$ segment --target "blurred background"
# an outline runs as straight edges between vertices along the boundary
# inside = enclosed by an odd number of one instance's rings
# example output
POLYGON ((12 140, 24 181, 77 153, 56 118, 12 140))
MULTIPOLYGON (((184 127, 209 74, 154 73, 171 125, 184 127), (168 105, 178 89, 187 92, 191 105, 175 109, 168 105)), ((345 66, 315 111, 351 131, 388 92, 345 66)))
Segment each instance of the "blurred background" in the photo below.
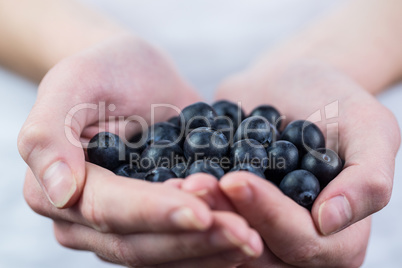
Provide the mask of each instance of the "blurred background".
MULTIPOLYGON (((346 1, 296 0, 266 1, 262 0, 235 1, 225 0, 166 0, 162 1, 152 0, 81 0, 86 4, 113 18, 150 42, 159 46, 169 53, 182 73, 188 81, 198 88, 207 101, 213 101, 213 91, 222 79, 231 74, 241 70, 263 51, 303 28, 317 18, 324 15, 346 1)), ((0 89, 1 111, 0 152, 1 173, 0 186, 0 268, 37 267, 115 267, 99 260, 91 253, 75 251, 61 247, 54 238, 51 221, 32 212, 25 202, 22 193, 26 165, 20 158, 16 147, 18 133, 36 98, 36 85, 5 70, 0 68, 0 89)), ((369 268, 385 267, 390 268, 402 268, 402 212, 402 183, 399 179, 402 175, 402 155, 398 153, 393 196, 388 206, 373 216, 373 225, 371 238, 364 267, 369 268)), ((378 97, 381 102, 395 113, 400 125, 402 125, 402 84, 385 92, 378 97)))

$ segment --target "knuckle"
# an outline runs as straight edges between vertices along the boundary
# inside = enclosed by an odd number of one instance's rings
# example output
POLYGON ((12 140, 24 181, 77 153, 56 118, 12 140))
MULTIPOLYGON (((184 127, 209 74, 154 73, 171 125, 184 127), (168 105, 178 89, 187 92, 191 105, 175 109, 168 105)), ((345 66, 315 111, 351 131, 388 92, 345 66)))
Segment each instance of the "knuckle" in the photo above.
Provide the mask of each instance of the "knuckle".
POLYGON ((387 205, 390 200, 392 192, 393 184, 393 176, 386 171, 382 169, 378 169, 373 175, 370 180, 369 186, 368 187, 368 191, 370 198, 371 207, 376 211, 380 210, 387 205))
POLYGON ((71 238, 70 232, 69 231, 69 227, 65 226, 61 226, 59 223, 55 222, 54 225, 54 231, 55 237, 58 243, 64 247, 70 248, 74 248, 74 244, 71 238))
POLYGON ((114 239, 113 243, 114 253, 113 259, 114 257, 120 263, 128 267, 148 267, 146 263, 146 260, 135 250, 130 242, 126 241, 123 237, 119 236, 118 236, 114 239))
POLYGON ((49 202, 45 197, 39 185, 35 179, 30 177, 27 177, 24 185, 23 192, 24 197, 27 203, 32 210, 37 213, 44 216, 49 216, 50 214, 49 207, 50 203, 49 202))
POLYGON ((123 238, 116 236, 111 242, 113 250, 112 254, 109 258, 117 261, 128 266, 131 266, 131 264, 137 264, 135 260, 135 258, 132 257, 136 255, 137 254, 130 254, 130 258, 133 258, 132 260, 126 260, 127 256, 126 252, 128 251, 126 243, 125 243, 123 238))
POLYGON ((113 230, 109 224, 107 223, 106 218, 103 211, 99 207, 97 203, 96 191, 92 191, 88 190, 88 194, 85 196, 85 200, 82 201, 84 202, 80 202, 80 209, 84 219, 91 226, 96 230, 102 233, 109 233, 113 231, 113 230))
POLYGON ((301 266, 310 266, 314 263, 317 263, 320 258, 321 249, 320 245, 316 241, 312 240, 305 243, 304 244, 305 246, 292 249, 289 253, 289 251, 285 254, 281 256, 281 259, 285 261, 287 263, 292 265, 301 266))
POLYGON ((18 149, 21 155, 25 162, 29 163, 32 155, 34 151, 41 150, 46 146, 46 142, 50 139, 47 129, 43 128, 41 124, 37 124, 37 122, 31 122, 33 123, 28 123, 24 125, 19 134, 17 143, 18 149))

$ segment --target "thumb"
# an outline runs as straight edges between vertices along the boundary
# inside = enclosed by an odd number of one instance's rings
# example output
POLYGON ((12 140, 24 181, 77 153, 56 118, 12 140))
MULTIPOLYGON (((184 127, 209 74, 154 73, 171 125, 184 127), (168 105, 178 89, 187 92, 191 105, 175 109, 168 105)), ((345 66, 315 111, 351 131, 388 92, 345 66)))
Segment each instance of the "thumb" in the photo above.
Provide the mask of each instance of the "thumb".
POLYGON ((18 139, 18 149, 22 157, 32 170, 35 176, 49 200, 56 208, 63 208, 72 206, 78 199, 83 188, 85 177, 85 157, 83 149, 80 142, 79 143, 82 130, 80 126, 85 126, 86 114, 82 112, 75 113, 73 119, 71 115, 71 109, 74 105, 72 98, 68 95, 68 91, 48 92, 39 96, 28 118, 21 129, 18 139))

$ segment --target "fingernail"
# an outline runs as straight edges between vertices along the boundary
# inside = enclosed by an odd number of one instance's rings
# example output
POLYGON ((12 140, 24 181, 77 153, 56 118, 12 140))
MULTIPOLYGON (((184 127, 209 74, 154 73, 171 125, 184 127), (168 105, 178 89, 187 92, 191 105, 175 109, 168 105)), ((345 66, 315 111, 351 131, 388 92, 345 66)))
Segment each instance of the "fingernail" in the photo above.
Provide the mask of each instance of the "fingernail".
POLYGON ((252 231, 252 232, 250 235, 248 243, 249 247, 247 250, 248 254, 247 255, 251 257, 255 257, 258 256, 258 252, 261 251, 262 247, 262 241, 260 236, 256 231, 252 231))
POLYGON ((200 190, 193 192, 193 194, 199 197, 202 197, 208 194, 208 189, 202 189, 204 190, 200 190))
POLYGON ((45 193, 52 204, 56 207, 61 208, 65 206, 75 192, 77 188, 77 184, 69 166, 65 162, 59 161, 54 163, 46 170, 44 174, 42 183, 45 193))
POLYGON ((349 203, 345 196, 341 195, 329 199, 320 205, 318 217, 320 232, 325 235, 329 235, 341 230, 347 226, 350 222, 352 218, 352 211, 349 203))
POLYGON ((248 202, 252 201, 253 196, 250 187, 247 182, 248 181, 234 181, 226 180, 221 183, 221 187, 224 189, 225 193, 233 199, 240 200, 244 202, 248 202))
MULTIPOLYGON (((233 234, 226 230, 224 230, 223 233, 226 239, 232 243, 233 245, 238 246, 245 256, 252 257, 256 256, 257 253, 256 252, 252 247, 252 246, 241 241, 233 235, 233 234)), ((250 238, 249 240, 251 240, 250 238)))
POLYGON ((206 202, 210 208, 215 208, 215 204, 216 204, 215 200, 210 193, 208 189, 205 189, 201 190, 193 192, 193 194, 206 202))
POLYGON ((176 210, 170 215, 170 219, 174 225, 178 226, 180 228, 191 230, 204 230, 208 227, 206 223, 203 222, 195 216, 193 210, 187 207, 183 207, 176 210))
POLYGON ((258 254, 258 248, 262 246, 259 244, 261 244, 259 236, 256 232, 252 232, 248 238, 248 242, 242 241, 239 239, 229 231, 224 229, 214 232, 211 236, 211 245, 218 247, 226 246, 228 242, 233 246, 239 248, 235 250, 230 252, 225 255, 228 259, 238 261, 242 260, 256 257, 258 254))

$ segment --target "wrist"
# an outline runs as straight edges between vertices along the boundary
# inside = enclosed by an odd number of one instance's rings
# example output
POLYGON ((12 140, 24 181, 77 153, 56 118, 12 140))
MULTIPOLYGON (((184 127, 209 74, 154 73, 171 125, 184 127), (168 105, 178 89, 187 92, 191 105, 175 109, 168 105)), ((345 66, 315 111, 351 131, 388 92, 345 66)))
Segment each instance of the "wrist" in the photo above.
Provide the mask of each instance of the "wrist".
POLYGON ((6 67, 23 75, 37 82, 39 82, 49 69, 62 59, 88 47, 104 40, 124 31, 121 27, 103 16, 89 9, 74 1, 66 0, 55 1, 51 0, 39 0, 35 1, 25 0, 17 0, 13 1, 0 1, 0 36, 7 41, 2 43, 0 47, 0 63, 6 67))
POLYGON ((38 67, 38 72, 36 76, 39 80, 54 66, 59 62, 66 58, 104 42, 120 36, 129 35, 124 29, 106 20, 101 20, 97 26, 92 23, 78 23, 75 26, 69 25, 66 30, 68 34, 58 35, 57 30, 48 29, 49 32, 44 32, 42 36, 50 36, 57 39, 51 46, 45 44, 48 41, 43 38, 44 42, 36 47, 33 60, 33 65, 38 67))
POLYGON ((370 93, 375 94, 385 89, 402 78, 402 52, 399 45, 402 41, 400 25, 402 21, 399 11, 402 7, 402 2, 396 1, 356 0, 349 2, 344 6, 319 21, 296 36, 261 57, 253 67, 257 69, 275 69, 285 68, 303 59, 318 61, 329 65, 350 77, 370 93))

